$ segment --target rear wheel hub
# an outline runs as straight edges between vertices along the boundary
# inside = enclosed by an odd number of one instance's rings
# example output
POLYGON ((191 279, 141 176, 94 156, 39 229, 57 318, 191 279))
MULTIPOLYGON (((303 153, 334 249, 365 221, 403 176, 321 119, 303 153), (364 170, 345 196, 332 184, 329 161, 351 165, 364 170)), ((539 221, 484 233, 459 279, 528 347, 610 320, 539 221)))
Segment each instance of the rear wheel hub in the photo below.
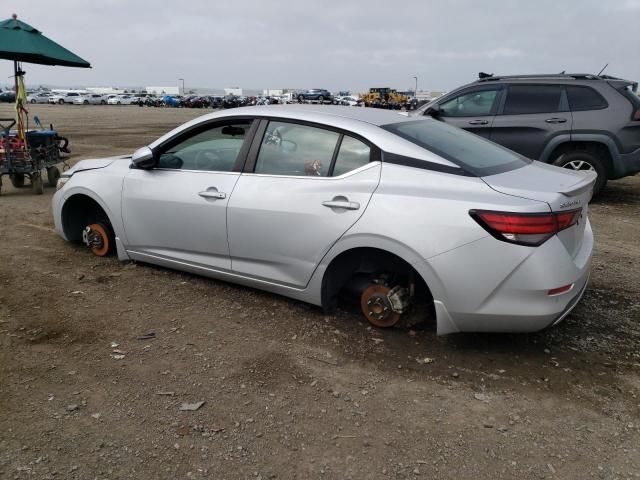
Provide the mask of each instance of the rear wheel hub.
POLYGON ((361 308, 364 315, 370 323, 378 327, 390 327, 396 324, 400 319, 400 313, 394 311, 391 303, 389 299, 389 293, 392 290, 388 286, 380 284, 374 284, 367 287, 361 296, 361 308))

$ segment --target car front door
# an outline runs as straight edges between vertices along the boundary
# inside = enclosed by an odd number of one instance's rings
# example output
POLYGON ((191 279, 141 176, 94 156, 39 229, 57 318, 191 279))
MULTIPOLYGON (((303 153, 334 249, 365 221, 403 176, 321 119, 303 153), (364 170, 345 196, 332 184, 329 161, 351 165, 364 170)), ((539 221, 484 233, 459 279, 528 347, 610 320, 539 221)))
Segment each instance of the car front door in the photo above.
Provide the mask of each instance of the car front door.
POLYGON ((287 121, 263 120, 250 151, 245 170, 238 181, 228 206, 228 233, 233 272, 238 274, 300 288, 306 286, 316 267, 330 248, 362 215, 379 181, 381 168, 377 149, 363 140, 344 132, 329 130, 324 127, 287 121))
POLYGON ((252 122, 248 120, 229 120, 196 128, 194 132, 183 135, 160 146, 154 154, 157 160, 154 169, 131 169, 125 177, 122 198, 122 214, 127 240, 127 250, 132 258, 150 261, 154 259, 174 260, 197 266, 219 270, 229 270, 231 265, 227 237, 226 212, 229 199, 240 175, 248 146, 252 122))
POLYGON ((498 112, 493 122, 490 139, 495 142, 534 160, 539 159, 545 147, 553 137, 564 134, 571 135, 573 119, 569 107, 565 90, 561 85, 519 85, 508 85, 505 97, 498 108, 498 112))
POLYGON ((452 98, 448 98, 438 103, 439 110, 438 119, 486 138, 490 137, 494 117, 500 97, 500 93, 503 88, 499 85, 483 85, 469 88, 460 92, 452 98))

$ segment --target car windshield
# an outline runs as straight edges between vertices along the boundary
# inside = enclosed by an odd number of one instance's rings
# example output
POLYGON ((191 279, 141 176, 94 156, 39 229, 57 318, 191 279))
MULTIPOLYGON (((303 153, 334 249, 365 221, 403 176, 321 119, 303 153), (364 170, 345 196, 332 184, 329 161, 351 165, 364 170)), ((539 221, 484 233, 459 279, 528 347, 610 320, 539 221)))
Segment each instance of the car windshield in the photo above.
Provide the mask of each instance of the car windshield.
POLYGON ((474 134, 436 120, 425 119, 396 123, 382 126, 382 128, 399 136, 411 142, 456 164, 466 171, 477 176, 485 176, 501 173, 519 168, 529 164, 531 160, 474 134))

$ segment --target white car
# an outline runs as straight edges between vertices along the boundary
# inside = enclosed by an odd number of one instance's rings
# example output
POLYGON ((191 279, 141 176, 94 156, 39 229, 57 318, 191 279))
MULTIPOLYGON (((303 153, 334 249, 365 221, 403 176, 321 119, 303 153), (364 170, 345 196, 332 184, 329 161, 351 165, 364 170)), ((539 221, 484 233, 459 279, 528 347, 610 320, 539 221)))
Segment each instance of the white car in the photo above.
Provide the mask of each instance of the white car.
POLYGON ((55 104, 73 104, 75 99, 81 96, 81 94, 76 92, 66 92, 68 93, 57 94, 51 95, 49 98, 48 103, 55 104))
POLYGON ((110 105, 131 105, 135 98, 129 95, 119 95, 108 99, 107 102, 110 105))
POLYGON ((104 95, 98 94, 86 94, 81 96, 77 97, 73 100, 73 104, 80 105, 106 105, 107 101, 104 95))
POLYGON ((129 156, 83 161, 61 175, 53 202, 55 230, 66 240, 84 242, 97 257, 114 251, 120 259, 146 262, 267 290, 318 305, 330 313, 344 297, 358 303, 364 316, 377 327, 391 327, 414 306, 416 313, 436 316, 438 334, 466 331, 530 332, 554 325, 566 317, 586 290, 594 239, 586 212, 597 175, 592 171, 577 172, 533 161, 466 131, 433 119, 418 119, 383 110, 334 106, 274 106, 223 110, 190 121, 129 156))
POLYGON ((27 96, 27 101, 32 104, 44 104, 49 103, 49 100, 51 96, 51 94, 46 92, 34 92, 36 93, 32 93, 27 96))
POLYGON ((340 102, 338 103, 347 106, 357 106, 361 104, 360 100, 355 97, 351 96, 344 96, 346 97, 342 97, 340 102))

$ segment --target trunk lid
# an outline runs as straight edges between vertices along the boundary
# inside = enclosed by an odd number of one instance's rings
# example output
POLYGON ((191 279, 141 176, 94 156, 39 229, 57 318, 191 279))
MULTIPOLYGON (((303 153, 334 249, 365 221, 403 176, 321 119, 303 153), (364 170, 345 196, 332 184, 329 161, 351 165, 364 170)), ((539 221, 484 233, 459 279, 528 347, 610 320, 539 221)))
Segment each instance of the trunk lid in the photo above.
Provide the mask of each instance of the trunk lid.
POLYGON ((525 198, 546 203, 552 212, 560 212, 580 209, 582 214, 577 223, 571 227, 560 232, 558 236, 571 256, 575 257, 581 247, 584 233, 588 210, 588 204, 591 199, 596 178, 595 172, 587 171, 572 171, 535 161, 527 166, 504 173, 483 177, 481 178, 489 187, 503 194, 525 198))

